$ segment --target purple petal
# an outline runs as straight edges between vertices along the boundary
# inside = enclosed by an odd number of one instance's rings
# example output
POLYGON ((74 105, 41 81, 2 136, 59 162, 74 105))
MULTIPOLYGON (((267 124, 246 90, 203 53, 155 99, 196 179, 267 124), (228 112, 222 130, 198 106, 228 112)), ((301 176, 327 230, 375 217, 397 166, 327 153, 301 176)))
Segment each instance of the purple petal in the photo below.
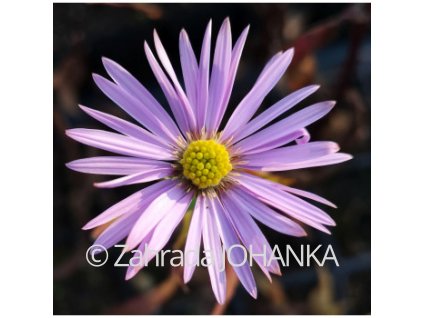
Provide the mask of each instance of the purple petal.
POLYGON ((273 258, 268 271, 268 266, 267 262, 272 254, 272 250, 268 242, 257 225, 248 213, 247 210, 243 207, 234 199, 233 192, 229 190, 221 196, 222 202, 225 208, 228 212, 228 216, 231 221, 233 226, 245 247, 251 252, 256 262, 271 282, 269 271, 280 274, 280 269, 277 261, 273 258), (264 259, 263 256, 259 256, 258 254, 265 254, 264 259))
POLYGON ((78 128, 67 130, 66 133, 69 137, 81 143, 100 149, 119 154, 149 159, 164 160, 175 160, 175 155, 170 150, 166 150, 153 144, 122 135, 106 131, 91 129, 78 128))
POLYGON ((324 198, 321 197, 315 194, 302 190, 294 188, 281 184, 280 185, 281 189, 287 192, 316 201, 317 202, 324 204, 333 208, 337 208, 337 206, 333 203, 324 198))
POLYGON ((199 130, 205 127, 208 99, 209 76, 210 60, 211 33, 212 22, 211 19, 207 26, 203 40, 201 53, 199 65, 199 70, 197 84, 197 98, 196 109, 197 125, 199 130))
POLYGON ((96 84, 103 92, 107 96, 126 112, 145 127, 158 136, 167 136, 169 140, 177 141, 177 134, 176 136, 170 126, 167 126, 166 122, 159 112, 149 107, 150 105, 145 101, 138 99, 121 87, 97 74, 93 74, 93 78, 96 84))
POLYGON ((232 192, 232 198, 244 209, 249 212, 251 216, 252 216, 260 222, 278 232, 286 234, 291 236, 295 236, 299 237, 307 235, 303 228, 299 225, 290 219, 282 215, 269 207, 247 192, 241 188, 237 187, 232 192))
POLYGON ((155 115, 167 130, 163 131, 169 135, 164 136, 169 140, 176 140, 180 133, 178 128, 173 120, 162 106, 158 102, 150 92, 133 76, 130 73, 117 63, 107 58, 102 58, 103 64, 107 72, 110 76, 117 84, 134 97, 143 105, 142 110, 144 112, 150 116, 155 115))
POLYGON ((184 256, 185 260, 184 265, 184 271, 183 275, 184 283, 188 283, 192 277, 193 273, 194 273, 199 256, 200 250, 201 238, 203 214, 205 210, 204 205, 204 199, 202 195, 197 196, 197 201, 194 208, 190 224, 186 240, 184 256))
POLYGON ((145 247, 139 246, 143 249, 149 251, 146 256, 144 252, 144 254, 146 257, 141 264, 137 264, 131 271, 131 275, 129 269, 128 270, 126 279, 132 278, 137 272, 143 268, 145 264, 155 257, 164 247, 169 240, 171 236, 183 218, 191 202, 193 197, 193 192, 184 194, 186 195, 180 199, 171 211, 169 211, 157 225, 154 229, 153 234, 149 240, 147 236, 142 240, 149 242, 143 246, 145 247))
POLYGON ((176 185, 177 181, 173 180, 164 180, 143 189, 135 193, 123 200, 115 204, 99 215, 86 224, 83 228, 84 230, 88 230, 104 224, 112 220, 125 214, 129 214, 134 212, 138 210, 143 210, 149 204, 158 196, 172 187, 176 185))
POLYGON ((151 202, 144 212, 135 224, 133 228, 128 236, 125 249, 128 251, 136 247, 154 227, 156 227, 159 223, 166 215, 174 213, 174 210, 178 209, 180 206, 185 204, 186 199, 182 200, 186 193, 186 191, 182 184, 178 184, 170 190, 165 191, 151 202))
POLYGON ((219 127, 227 108, 232 92, 236 75, 240 60, 241 56, 249 30, 249 26, 247 26, 242 33, 235 44, 231 55, 232 55, 227 84, 219 115, 218 113, 217 126, 215 127, 219 127))
POLYGON ((188 132, 195 128, 196 125, 194 116, 193 111, 184 93, 176 85, 176 91, 161 68, 147 43, 148 42, 144 42, 145 53, 151 68, 170 106, 178 124, 182 131, 184 135, 188 132))
POLYGON ((204 247, 204 252, 206 253, 206 257, 211 260, 211 263, 207 266, 213 291, 218 303, 223 304, 226 296, 226 276, 225 271, 220 269, 224 264, 222 244, 219 237, 217 227, 216 220, 210 210, 211 207, 210 200, 206 199, 205 209, 203 215, 203 228, 202 232, 204 247))
POLYGON ((113 246, 118 243, 126 237, 129 233, 134 223, 139 217, 143 210, 133 213, 129 213, 122 216, 111 224, 108 228, 101 233, 93 244, 94 245, 100 245, 107 249, 113 246))
POLYGON ((181 66, 184 80, 185 87, 188 99, 194 110, 196 109, 197 89, 196 85, 198 74, 198 63, 191 45, 188 35, 184 29, 180 32, 179 42, 179 46, 181 66))
POLYGON ((282 136, 267 143, 266 142, 257 147, 251 149, 246 151, 237 144, 233 146, 234 152, 238 155, 247 155, 256 154, 268 151, 285 145, 291 142, 296 141, 305 137, 306 141, 307 136, 305 136, 306 131, 305 129, 301 129, 282 136))
POLYGON ((84 173, 108 175, 126 175, 149 171, 151 169, 161 168, 171 166, 168 162, 130 157, 108 156, 102 156, 98 157, 95 157, 80 159, 67 163, 66 166, 72 170, 84 173))
POLYGON ((170 165, 168 162, 130 157, 106 156, 94 157, 75 160, 66 164, 66 167, 75 171, 94 174, 115 175, 126 175, 141 172, 145 172, 151 169, 167 167, 170 165))
POLYGON ((227 140, 234 136, 237 131, 241 131, 243 127, 253 116, 266 96, 277 83, 288 67, 293 57, 293 49, 289 49, 284 53, 278 53, 269 61, 260 75, 253 87, 240 103, 231 116, 225 128, 224 128, 222 136, 223 140, 227 140))
POLYGON ((303 135, 295 140, 297 144, 304 144, 309 142, 311 138, 311 137, 307 129, 304 128, 300 130, 302 134, 303 135))
POLYGON ((335 103, 334 101, 328 101, 324 102, 321 102, 305 108, 280 121, 241 141, 236 145, 244 151, 248 151, 269 143, 303 128, 323 117, 334 107, 335 103))
POLYGON ((140 127, 129 122, 109 114, 91 109, 82 105, 79 105, 80 108, 89 115, 109 127, 122 134, 147 142, 154 144, 159 147, 163 147, 169 149, 169 142, 159 137, 140 127))
POLYGON ((180 86, 180 85, 175 72, 168 56, 161 42, 158 34, 156 30, 154 30, 153 34, 156 51, 161 62, 164 68, 168 74, 175 86, 180 86))
POLYGON ((352 159, 353 158, 350 154, 340 153, 334 153, 326 156, 304 161, 294 163, 280 164, 268 166, 255 167, 262 171, 286 171, 291 170, 300 169, 330 165, 341 163, 352 159))
POLYGON ((143 268, 144 264, 148 263, 147 259, 148 255, 146 255, 146 249, 150 243, 151 240, 154 232, 154 228, 153 230, 149 232, 142 242, 140 244, 137 249, 138 252, 134 253, 134 255, 131 259, 131 261, 126 273, 125 280, 127 280, 131 279, 143 268), (141 252, 141 259, 139 258, 141 252), (133 259, 138 258, 135 260, 133 259))
POLYGON ((242 161, 248 166, 257 166, 261 167, 272 166, 296 163, 309 160, 314 160, 339 151, 339 146, 334 142, 322 142, 312 142, 304 144, 289 146, 284 147, 259 153, 258 154, 246 155, 242 157, 242 161))
POLYGON ((247 291, 253 298, 257 298, 257 289, 248 260, 248 256, 246 256, 246 260, 244 264, 242 264, 244 259, 244 252, 239 247, 231 248, 235 245, 241 245, 233 228, 228 219, 226 210, 224 208, 218 198, 209 199, 211 210, 217 222, 217 227, 224 246, 228 254, 228 259, 233 266, 232 266, 238 277, 241 283, 247 291))
POLYGON ((195 122, 195 116, 193 108, 186 95, 181 85, 180 84, 175 72, 170 61, 166 52, 161 42, 156 30, 154 30, 154 42, 157 53, 159 58, 172 81, 178 95, 181 101, 181 103, 187 113, 185 115, 188 119, 191 129, 196 129, 195 122))
POLYGON ((99 182, 94 184, 97 188, 112 188, 129 185, 149 182, 168 177, 174 172, 174 168, 169 166, 170 167, 164 167, 154 168, 147 171, 140 172, 119 178, 103 182, 99 182))
POLYGON ((299 220, 304 223, 316 228, 327 233, 327 229, 321 224, 332 226, 336 225, 335 224, 334 220, 326 213, 320 209, 301 199, 284 191, 279 188, 274 186, 274 183, 261 178, 243 173, 236 177, 239 184, 263 202, 272 206, 282 211, 290 216, 299 220))
POLYGON ((315 92, 319 87, 319 85, 311 85, 304 88, 298 90, 292 93, 273 105, 262 113, 250 121, 243 129, 235 133, 237 134, 233 141, 234 143, 252 134, 263 127, 270 122, 299 103, 300 102, 315 92))
POLYGON ((219 31, 217 38, 213 64, 210 85, 209 97, 206 120, 206 129, 210 134, 214 134, 218 128, 218 119, 223 111, 222 106, 223 101, 228 79, 228 75, 231 61, 232 41, 229 18, 226 18, 223 23, 219 31))

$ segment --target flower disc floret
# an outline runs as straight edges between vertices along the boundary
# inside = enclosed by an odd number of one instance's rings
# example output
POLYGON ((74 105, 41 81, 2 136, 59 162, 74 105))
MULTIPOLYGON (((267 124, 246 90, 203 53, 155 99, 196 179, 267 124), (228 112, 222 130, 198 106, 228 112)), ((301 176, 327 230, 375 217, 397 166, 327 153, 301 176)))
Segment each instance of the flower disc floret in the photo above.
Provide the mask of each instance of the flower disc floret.
POLYGON ((184 176, 200 189, 204 189, 209 187, 213 187, 219 185, 221 181, 232 169, 230 158, 228 151, 224 145, 218 143, 214 140, 198 140, 190 143, 184 152, 180 163, 182 166, 184 176))

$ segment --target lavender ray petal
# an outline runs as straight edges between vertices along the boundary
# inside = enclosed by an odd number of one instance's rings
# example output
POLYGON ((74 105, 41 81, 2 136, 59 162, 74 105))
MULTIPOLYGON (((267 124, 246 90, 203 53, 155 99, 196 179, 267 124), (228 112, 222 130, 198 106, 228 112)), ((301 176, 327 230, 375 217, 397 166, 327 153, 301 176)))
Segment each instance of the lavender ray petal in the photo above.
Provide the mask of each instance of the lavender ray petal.
POLYGON ((95 186, 99 188, 114 188, 122 186, 137 184, 149 182, 164 178, 170 176, 174 172, 174 168, 169 165, 169 167, 162 167, 149 169, 148 171, 144 171, 107 181, 94 183, 95 186))
POLYGON ((218 303, 223 304, 226 296, 226 275, 224 270, 220 270, 224 263, 222 244, 220 240, 215 219, 210 211, 211 204, 209 199, 206 199, 204 212, 208 212, 202 214, 203 218, 203 225, 202 232, 204 247, 204 251, 206 254, 211 256, 211 263, 207 266, 213 291, 218 303))
POLYGON ((223 205, 228 212, 228 216, 231 221, 233 227, 236 231, 243 244, 247 247, 253 256, 254 259, 271 282, 271 278, 269 271, 280 274, 280 269, 276 260, 272 259, 271 264, 266 264, 272 254, 272 250, 268 242, 257 225, 245 209, 239 203, 234 197, 232 191, 230 191, 224 193, 221 197, 223 205), (258 256, 258 254, 264 254, 264 260, 262 256, 258 256))
POLYGON ((168 214, 173 213, 173 209, 177 209, 180 204, 177 203, 185 196, 186 192, 182 185, 183 184, 178 184, 171 189, 163 193, 153 200, 135 224, 128 237, 126 243, 126 250, 130 250, 136 247, 154 227, 158 225, 161 220, 168 214))
POLYGON ((336 225, 334 221, 327 213, 305 201, 274 186, 274 183, 261 178, 255 177, 241 172, 237 179, 237 180, 243 188, 247 190, 251 193, 258 196, 261 201, 274 207, 282 211, 286 214, 307 224, 314 227, 321 226, 322 224, 332 226, 336 225))
POLYGON ((71 138, 81 143, 100 149, 119 154, 149 159, 162 160, 174 160, 175 156, 172 152, 156 145, 119 134, 101 130, 78 128, 66 130, 66 134, 71 138))
POLYGON ((183 274, 184 284, 188 283, 191 279, 196 267, 197 262, 199 257, 201 240, 202 226, 203 214, 205 210, 204 205, 204 200, 203 196, 199 195, 196 202, 193 212, 188 232, 184 252, 184 270, 183 274))
POLYGON ((66 164, 67 167, 75 171, 92 174, 113 175, 126 175, 149 171, 151 169, 169 167, 170 163, 156 160, 144 159, 132 157, 114 156, 100 156, 98 157, 93 157, 75 160, 66 164))
POLYGON ((282 165, 287 164, 294 164, 300 162, 317 159, 336 152, 340 149, 337 143, 333 142, 317 141, 304 144, 288 146, 263 152, 256 154, 246 155, 242 157, 243 162, 249 166, 261 166, 261 167, 282 165))
POLYGON ((218 114, 216 127, 219 127, 227 108, 232 92, 233 87, 241 56, 247 37, 249 29, 248 25, 243 31, 234 46, 231 56, 232 56, 230 66, 227 84, 219 114, 218 114))
POLYGON ((311 138, 310 134, 307 129, 304 128, 300 130, 302 134, 303 135, 295 140, 297 144, 304 144, 309 142, 311 138))
POLYGON ((136 252, 129 262, 130 265, 129 265, 126 273, 125 280, 128 280, 133 278, 143 267, 147 262, 145 258, 146 254, 146 250, 148 247, 152 238, 155 229, 152 229, 146 236, 143 240, 138 247, 136 252), (138 258, 138 256, 141 256, 141 259, 138 258), (133 259, 137 258, 137 260, 136 261, 133 259))
POLYGON ((312 193, 302 190, 294 188, 284 185, 280 184, 281 189, 287 192, 294 194, 298 196, 304 197, 320 203, 324 204, 333 208, 337 208, 337 206, 333 203, 328 200, 313 193, 312 193))
POLYGON ((144 253, 145 258, 141 264, 137 264, 132 270, 130 274, 128 269, 127 275, 127 279, 131 278, 162 250, 183 218, 191 202, 193 197, 193 193, 189 192, 184 195, 174 206, 170 212, 166 214, 160 222, 155 226, 150 239, 147 237, 143 238, 143 240, 148 240, 148 244, 144 244, 144 251, 149 251, 146 253, 144 253))
POLYGON ((240 155, 247 155, 256 154, 268 151, 285 145, 291 142, 296 141, 305 137, 306 129, 301 129, 296 131, 295 131, 286 135, 283 135, 267 143, 262 143, 261 145, 245 151, 242 147, 237 144, 233 146, 235 152, 240 155))
POLYGON ((158 136, 167 136, 170 141, 176 141, 178 136, 173 133, 170 127, 165 124, 166 122, 165 117, 160 115, 160 113, 153 108, 148 108, 152 105, 147 104, 147 99, 144 101, 137 98, 131 93, 129 93, 119 85, 112 82, 97 74, 93 74, 93 78, 96 84, 103 92, 107 96, 132 117, 152 132, 158 136))
POLYGON ((194 111, 194 114, 196 114, 197 90, 196 84, 198 76, 198 63, 191 45, 188 35, 184 29, 180 32, 179 43, 180 59, 181 65, 187 97, 194 111))
POLYGON ((219 234, 223 243, 224 247, 228 254, 228 262, 236 266, 232 266, 241 283, 247 291, 253 298, 257 298, 257 288, 249 265, 247 260, 242 266, 244 255, 239 248, 230 248, 235 245, 240 245, 240 243, 234 229, 230 223, 227 216, 227 212, 221 204, 220 199, 216 198, 214 199, 210 199, 211 212, 215 218, 219 234))
POLYGON ((200 58, 197 85, 197 96, 196 109, 197 125, 199 130, 205 127, 207 110, 208 100, 209 78, 211 37, 211 33, 212 21, 210 20, 207 26, 203 40, 201 54, 200 58))
POLYGON ((239 187, 233 189, 233 191, 235 200, 253 217, 260 222, 278 232, 292 236, 296 236, 299 237, 308 235, 300 225, 269 207, 254 197, 248 192, 239 187))
POLYGON ((157 53, 160 60, 164 68, 168 74, 173 83, 175 90, 181 101, 181 103, 184 108, 186 112, 185 116, 187 117, 190 124, 191 129, 196 129, 196 123, 194 110, 186 95, 186 94, 181 85, 178 79, 170 61, 166 52, 161 42, 156 30, 154 30, 154 42, 157 53))
POLYGON ((284 171, 300 169, 330 165, 341 163, 352 159, 353 158, 350 154, 340 153, 333 153, 326 156, 310 160, 299 162, 288 164, 281 164, 269 166, 265 166, 257 167, 262 171, 284 171))
POLYGON ((234 143, 252 134, 263 127, 270 122, 299 103, 319 89, 319 85, 310 85, 294 92, 290 94, 284 98, 267 109, 262 113, 250 121, 236 136, 233 141, 234 143))
POLYGON ((146 42, 144 42, 144 47, 146 56, 152 70, 170 106, 178 124, 181 129, 183 134, 186 136, 186 133, 190 131, 195 128, 196 124, 194 115, 191 107, 184 93, 178 90, 178 87, 174 88, 170 82, 154 56, 150 48, 146 42))
POLYGON ((209 92, 209 96, 206 119, 206 129, 209 134, 214 134, 217 130, 218 118, 222 110, 222 104, 227 85, 229 69, 230 69, 232 45, 232 41, 229 18, 226 18, 223 23, 220 29, 217 37, 213 63, 209 92))
POLYGON ((223 131, 222 136, 222 140, 227 140, 236 135, 236 131, 241 131, 246 123, 251 119, 266 96, 277 83, 288 67, 293 57, 293 49, 289 49, 284 53, 278 53, 269 61, 260 75, 253 87, 236 108, 223 131))
POLYGON ((143 109, 151 110, 152 114, 156 116, 166 129, 167 135, 162 136, 170 140, 176 140, 179 135, 180 137, 180 132, 174 121, 160 104, 148 90, 133 76, 119 64, 107 58, 102 58, 103 64, 107 72, 114 81, 121 87, 130 94, 135 97, 138 101, 144 105, 143 109))
POLYGON ((325 101, 307 107, 274 124, 239 142, 237 146, 245 151, 253 149, 276 140, 291 133, 301 129, 316 121, 326 115, 334 106, 336 102, 330 101, 325 101))
POLYGON ((83 228, 84 230, 88 230, 104 224, 122 215, 134 212, 135 211, 144 209, 154 199, 161 194, 165 192, 170 188, 175 186, 177 182, 173 180, 164 180, 143 189, 135 193, 110 207, 105 211, 87 223, 83 228))
POLYGON ((93 244, 94 245, 100 245, 107 249, 114 246, 126 237, 129 233, 134 223, 139 217, 143 210, 135 211, 140 213, 129 213, 124 215, 120 217, 115 221, 105 230, 101 233, 93 244))
POLYGON ((80 108, 89 115, 102 123, 118 132, 127 136, 132 137, 137 139, 154 144, 159 147, 163 147, 169 149, 169 142, 160 137, 153 134, 146 130, 141 127, 119 118, 109 114, 92 109, 82 105, 79 105, 80 108))

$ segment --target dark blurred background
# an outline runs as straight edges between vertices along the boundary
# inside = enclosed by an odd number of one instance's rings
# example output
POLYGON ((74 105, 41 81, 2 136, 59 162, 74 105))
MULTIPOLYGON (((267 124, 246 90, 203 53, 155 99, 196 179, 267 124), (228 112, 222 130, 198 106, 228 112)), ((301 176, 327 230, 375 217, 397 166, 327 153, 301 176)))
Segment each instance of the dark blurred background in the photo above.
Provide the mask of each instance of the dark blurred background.
MULTIPOLYGON (((54 296, 53 305, 55 314, 205 314, 214 313, 237 314, 370 314, 370 30, 370 4, 54 4, 54 105, 53 109, 54 149, 54 267, 53 278, 54 296), (332 140, 340 143, 343 152, 354 154, 354 159, 340 165, 279 173, 280 181, 322 195, 338 205, 338 210, 325 208, 337 222, 331 236, 306 228, 307 238, 292 238, 262 227, 271 244, 298 246, 302 244, 332 244, 341 267, 329 265, 322 268, 293 266, 282 268, 283 277, 274 276, 272 285, 259 270, 254 270, 259 292, 258 300, 252 300, 229 272, 228 291, 230 299, 225 306, 217 306, 210 285, 207 270, 199 267, 187 287, 180 283, 181 269, 147 267, 130 281, 125 281, 125 268, 115 268, 111 262, 100 268, 94 268, 85 262, 85 252, 97 234, 80 230, 85 223, 111 205, 137 190, 137 185, 115 189, 95 189, 92 183, 106 178, 74 172, 65 168, 64 163, 80 158, 98 155, 101 151, 77 143, 64 136, 65 129, 79 127, 104 128, 77 108, 79 103, 126 118, 124 114, 94 86, 90 73, 106 74, 100 62, 103 55, 115 60, 131 72, 167 107, 163 96, 145 58, 142 44, 145 39, 151 44, 153 29, 157 29, 174 65, 179 72, 178 36, 181 28, 186 28, 198 57, 206 24, 212 18, 214 39, 222 21, 229 15, 234 37, 238 37, 245 25, 251 26, 229 108, 230 112, 249 90, 268 59, 279 50, 295 46, 295 58, 287 73, 261 106, 261 111, 293 90, 312 83, 321 84, 321 89, 294 110, 323 99, 336 99, 338 104, 330 114, 310 127, 312 140, 332 140)), ((118 252, 111 250, 110 259, 116 259, 118 252)), ((169 244, 170 249, 176 238, 177 232, 169 244)))

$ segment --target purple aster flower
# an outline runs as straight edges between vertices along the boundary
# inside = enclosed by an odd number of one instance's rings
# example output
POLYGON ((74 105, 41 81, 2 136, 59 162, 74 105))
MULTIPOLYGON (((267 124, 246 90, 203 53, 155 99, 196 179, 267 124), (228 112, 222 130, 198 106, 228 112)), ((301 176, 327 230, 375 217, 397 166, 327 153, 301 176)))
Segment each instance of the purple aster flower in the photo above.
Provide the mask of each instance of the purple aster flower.
MULTIPOLYGON (((122 176, 109 181, 96 183, 96 187, 107 188, 157 181, 114 205, 84 226, 85 230, 111 223, 95 242, 109 248, 126 237, 126 250, 138 249, 143 252, 147 246, 152 250, 159 251, 164 247, 192 203, 194 207, 185 246, 185 252, 199 250, 202 240, 205 250, 212 251, 217 258, 208 268, 213 291, 219 303, 224 303, 226 290, 225 272, 219 270, 221 253, 235 244, 242 244, 251 248, 253 253, 271 253, 271 248, 255 221, 256 220, 279 232, 294 236, 305 236, 305 231, 295 220, 330 234, 327 227, 336 225, 330 215, 301 198, 307 198, 335 208, 334 204, 314 194, 261 178, 252 172, 267 171, 282 171, 335 164, 351 159, 351 155, 340 153, 337 143, 327 141, 311 142, 306 127, 327 114, 336 104, 332 101, 323 101, 307 107, 272 124, 268 124, 317 90, 320 86, 312 85, 295 91, 253 118, 266 96, 282 77, 293 57, 294 49, 276 53, 265 66, 254 85, 238 105, 226 124, 221 124, 229 102, 237 70, 249 27, 246 27, 233 46, 229 19, 225 19, 219 31, 213 58, 211 62, 211 21, 207 26, 198 62, 185 30, 181 31, 179 41, 180 57, 184 86, 179 81, 169 58, 156 32, 154 32, 154 42, 158 60, 146 42, 144 46, 147 59, 171 109, 174 119, 169 115, 148 90, 121 66, 107 58, 103 58, 103 64, 112 81, 94 73, 94 81, 105 94, 140 124, 139 126, 111 115, 82 106, 81 110, 117 132, 89 129, 71 129, 66 132, 68 136, 84 144, 114 153, 119 156, 102 156, 71 161, 67 166, 78 172, 122 176)), ((255 299, 258 291, 248 262, 234 269, 242 285, 255 299)), ((276 260, 268 264, 259 256, 253 259, 270 280, 270 273, 281 274, 276 260)), ((191 280, 196 263, 187 261, 184 266, 184 282, 191 280)), ((132 278, 144 265, 128 267, 127 279, 132 278)), ((231 256, 236 263, 243 256, 239 249, 233 249, 231 256)))

